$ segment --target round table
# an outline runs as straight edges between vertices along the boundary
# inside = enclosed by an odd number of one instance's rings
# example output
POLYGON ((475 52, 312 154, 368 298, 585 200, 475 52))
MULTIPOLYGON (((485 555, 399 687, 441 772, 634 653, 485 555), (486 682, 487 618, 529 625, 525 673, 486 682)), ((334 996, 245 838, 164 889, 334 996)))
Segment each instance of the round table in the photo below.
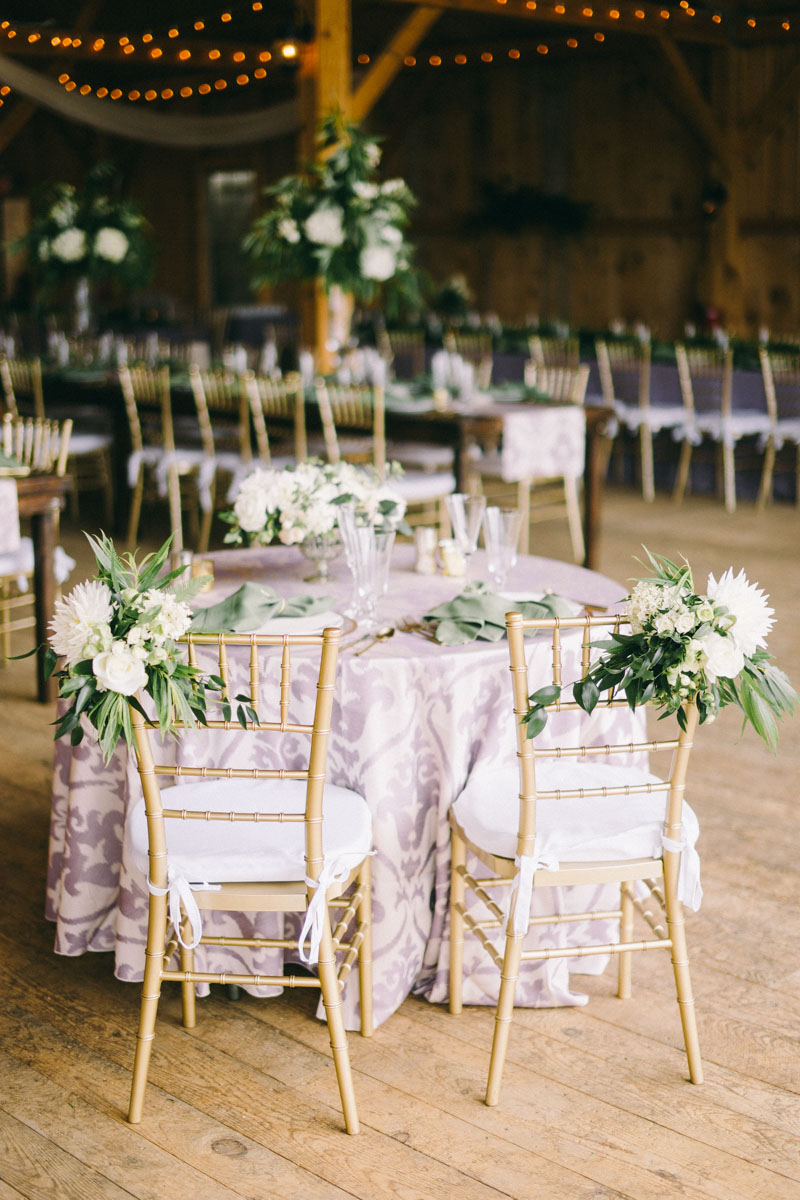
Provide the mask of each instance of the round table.
MULTIPOLYGON (((385 1020, 411 991, 442 1002, 447 994, 447 903, 449 887, 448 810, 475 767, 514 761, 515 737, 506 640, 449 648, 401 631, 359 655, 354 632, 343 634, 328 759, 328 780, 355 789, 367 798, 373 817, 374 1002, 376 1023, 385 1020)), ((90 735, 75 749, 64 739, 56 743, 46 913, 56 924, 55 952, 74 956, 91 950, 115 952, 115 975, 124 980, 141 979, 147 908, 145 881, 122 859, 125 812, 140 783, 131 757, 120 747, 104 768, 95 739, 90 735)), ((283 596, 305 593, 331 595, 331 607, 341 612, 350 597, 349 575, 343 559, 335 561, 328 585, 302 583, 309 567, 295 547, 267 548, 214 554, 215 585, 195 603, 215 603, 249 578, 270 583, 283 596)), ((520 559, 508 583, 508 592, 521 598, 547 590, 584 603, 608 608, 623 598, 623 587, 602 576, 567 563, 526 556, 520 559)), ((388 589, 378 622, 396 626, 405 618, 416 620, 434 606, 459 594, 465 581, 440 575, 424 576, 413 571, 413 546, 395 548, 388 589)), ((585 999, 570 988, 568 959, 528 965, 518 988, 518 1003, 532 1005, 577 1004, 585 999)), ((496 972, 486 970, 476 948, 474 959, 465 956, 465 1003, 494 1003, 496 972)), ((549 641, 531 638, 531 683, 548 669, 549 641)), ((234 970, 236 950, 201 949, 209 971, 234 970)), ((351 975, 343 994, 347 1027, 357 1028, 357 985, 351 975)), ((592 906, 585 889, 562 889, 560 902, 585 910, 592 906)), ((569 937, 566 926, 536 930, 536 939, 569 937)), ((253 915, 250 931, 280 919, 272 914, 253 915)), ((607 719, 630 724, 635 718, 618 708, 607 719)), ((481 578, 485 565, 480 551, 473 560, 473 576, 481 578)), ((227 914, 206 914, 209 926, 234 920, 227 914)), ((577 745, 584 716, 569 715, 577 745)), ((250 959, 247 966, 267 972, 266 959, 250 959)), ((543 888, 537 895, 546 907, 554 901, 543 888)), ((600 966, 591 958, 580 962, 582 971, 600 966)), ((595 932, 607 942, 608 928, 595 932)))

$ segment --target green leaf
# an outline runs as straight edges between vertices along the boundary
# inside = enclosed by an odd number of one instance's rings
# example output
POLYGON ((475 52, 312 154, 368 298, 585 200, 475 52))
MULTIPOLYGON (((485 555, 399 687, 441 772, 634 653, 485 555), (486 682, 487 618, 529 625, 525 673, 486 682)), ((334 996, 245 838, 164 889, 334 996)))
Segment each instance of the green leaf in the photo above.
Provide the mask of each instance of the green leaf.
POLYGON ((560 698, 561 692, 560 686, 556 685, 548 685, 534 692, 529 698, 529 702, 534 708, 554 703, 560 698))
POLYGON ((522 719, 526 727, 526 738, 531 739, 535 737, 546 727, 549 715, 545 709, 536 709, 522 719))
POLYGON ((45 649, 43 657, 43 671, 45 679, 49 679, 53 672, 57 664, 59 656, 56 653, 49 645, 45 649))
POLYGON ((573 695, 576 702, 587 713, 591 714, 597 704, 599 697, 599 690, 593 681, 588 677, 583 680, 576 682, 573 688, 573 695))

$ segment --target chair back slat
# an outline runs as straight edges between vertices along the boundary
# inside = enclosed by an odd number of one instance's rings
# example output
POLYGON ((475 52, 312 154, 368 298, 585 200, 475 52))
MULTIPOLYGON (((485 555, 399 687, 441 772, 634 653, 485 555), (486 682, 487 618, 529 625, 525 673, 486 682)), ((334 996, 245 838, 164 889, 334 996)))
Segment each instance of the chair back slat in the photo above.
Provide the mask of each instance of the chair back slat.
POLYGON ((385 474, 386 458, 385 417, 384 393, 382 388, 368 385, 334 385, 318 379, 315 389, 323 430, 326 454, 330 463, 339 463, 344 457, 350 461, 370 461, 381 476, 385 474), (353 431, 368 434, 362 446, 360 442, 353 453, 344 452, 340 441, 340 433, 353 431))
POLYGON ((215 456, 215 426, 221 418, 223 423, 236 430, 239 451, 244 461, 249 461, 252 456, 250 440, 250 402, 238 376, 233 372, 226 370, 205 370, 193 363, 189 369, 190 384, 194 400, 202 444, 205 453, 210 457, 215 456), (212 420, 212 414, 217 420, 212 420))
POLYGON ((776 352, 761 346, 759 351, 764 388, 769 416, 773 422, 800 420, 800 353, 776 352))
POLYGON ((526 381, 528 385, 557 401, 567 404, 584 405, 590 370, 589 366, 585 364, 576 367, 560 366, 546 366, 531 364, 526 372, 526 381))
POLYGON ((301 377, 298 373, 293 373, 280 380, 274 380, 267 376, 248 371, 241 379, 241 385, 246 395, 254 431, 259 460, 267 466, 271 460, 268 422, 272 420, 284 426, 292 425, 294 433, 294 452, 298 462, 307 457, 307 441, 305 417, 305 400, 301 377))
POLYGON ((33 416, 41 421, 46 419, 44 400, 41 360, 37 357, 27 359, 19 358, 8 358, 4 356, 0 360, 0 378, 6 410, 13 415, 19 415, 19 397, 29 400, 33 416))
POLYGON ((720 414, 724 419, 730 416, 732 403, 733 349, 688 347, 678 342, 675 347, 675 351, 682 397, 687 417, 692 417, 695 413, 720 414))
POLYGON ((579 342, 577 337, 542 336, 537 334, 529 337, 528 346, 530 359, 539 366, 566 366, 577 367, 579 363, 579 342))
POLYGON ((2 421, 2 450, 8 456, 14 458, 34 472, 63 476, 66 472, 70 440, 73 424, 71 418, 62 422, 14 416, 7 412, 2 421))
POLYGON ((609 341, 597 338, 595 345, 596 356, 603 398, 606 404, 613 406, 616 400, 630 406, 648 407, 650 401, 651 348, 649 343, 633 339, 629 341, 609 341))

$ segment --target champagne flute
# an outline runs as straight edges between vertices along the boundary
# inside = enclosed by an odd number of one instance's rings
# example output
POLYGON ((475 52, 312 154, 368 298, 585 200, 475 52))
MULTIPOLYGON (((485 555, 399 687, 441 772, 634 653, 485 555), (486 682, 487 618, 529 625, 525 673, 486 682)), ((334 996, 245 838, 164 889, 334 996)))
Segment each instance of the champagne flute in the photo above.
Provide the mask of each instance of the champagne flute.
POLYGON ((451 493, 445 498, 453 532, 453 536, 465 561, 465 576, 469 580, 470 560, 476 549, 483 516, 486 506, 486 498, 482 496, 469 496, 463 493, 451 493))
POLYGON ((509 573, 516 564, 522 516, 519 509, 507 509, 491 506, 486 508, 483 518, 484 541, 487 553, 487 567, 495 589, 499 593, 505 586, 509 573))

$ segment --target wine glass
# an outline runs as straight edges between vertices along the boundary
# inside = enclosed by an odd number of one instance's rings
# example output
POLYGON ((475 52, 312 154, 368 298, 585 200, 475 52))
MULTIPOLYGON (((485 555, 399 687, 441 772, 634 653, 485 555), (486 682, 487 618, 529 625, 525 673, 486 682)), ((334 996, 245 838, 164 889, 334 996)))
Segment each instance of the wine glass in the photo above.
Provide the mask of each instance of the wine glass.
POLYGON ((519 509, 507 509, 491 506, 486 509, 483 518, 484 541, 487 553, 487 561, 488 571, 496 591, 500 592, 505 586, 509 574, 516 563, 522 516, 519 509))
POLYGON ((348 614, 369 631, 377 628, 377 610, 379 601, 387 590, 389 566, 395 538, 395 531, 376 530, 373 522, 355 511, 352 506, 344 505, 340 508, 338 519, 347 561, 353 580, 354 588, 348 614))
POLYGON ((475 497, 460 493, 452 493, 446 496, 446 502, 455 541, 464 558, 466 579, 469 579, 470 560, 476 549, 483 516, 486 506, 486 499, 483 495, 475 497))

